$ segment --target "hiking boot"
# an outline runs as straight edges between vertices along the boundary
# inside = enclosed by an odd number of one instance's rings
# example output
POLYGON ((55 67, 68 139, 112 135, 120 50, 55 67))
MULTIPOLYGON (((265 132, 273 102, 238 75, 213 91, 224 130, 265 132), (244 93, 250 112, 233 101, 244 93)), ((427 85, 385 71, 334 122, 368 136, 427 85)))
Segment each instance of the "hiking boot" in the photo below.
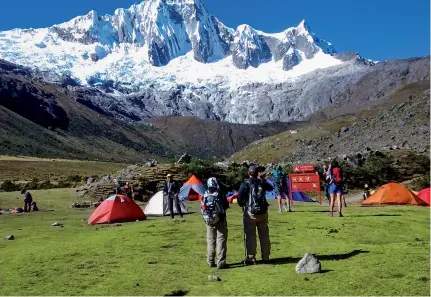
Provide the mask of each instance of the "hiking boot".
POLYGON ((229 265, 225 263, 221 263, 223 264, 219 264, 217 265, 217 269, 225 269, 229 268, 229 265))
POLYGON ((208 265, 211 269, 212 268, 216 267, 215 263, 208 263, 208 265))
POLYGON ((255 265, 257 264, 255 259, 252 259, 248 258, 244 260, 243 263, 243 264, 247 266, 250 265, 255 265))
POLYGON ((340 217, 344 217, 342 213, 340 211, 339 216, 340 217))

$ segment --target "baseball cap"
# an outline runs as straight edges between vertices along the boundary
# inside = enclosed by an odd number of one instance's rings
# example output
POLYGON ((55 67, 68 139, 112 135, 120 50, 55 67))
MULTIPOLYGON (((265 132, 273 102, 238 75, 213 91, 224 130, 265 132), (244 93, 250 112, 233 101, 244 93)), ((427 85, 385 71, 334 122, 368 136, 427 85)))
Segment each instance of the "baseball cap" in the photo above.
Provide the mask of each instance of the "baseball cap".
POLYGON ((259 166, 253 165, 249 167, 248 172, 249 173, 253 175, 253 174, 257 174, 259 170, 258 167, 259 166))

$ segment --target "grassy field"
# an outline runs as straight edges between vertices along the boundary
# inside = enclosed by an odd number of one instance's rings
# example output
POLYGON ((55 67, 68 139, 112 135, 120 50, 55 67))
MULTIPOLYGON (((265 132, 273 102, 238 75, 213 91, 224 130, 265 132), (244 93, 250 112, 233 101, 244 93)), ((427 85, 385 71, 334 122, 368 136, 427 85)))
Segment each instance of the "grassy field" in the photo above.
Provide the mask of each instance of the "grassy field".
POLYGON ((110 172, 113 173, 128 166, 127 164, 121 163, 98 162, 92 161, 67 160, 61 159, 46 159, 27 157, 0 156, 0 181, 8 180, 17 181, 30 181, 34 178, 41 180, 45 180, 50 179, 51 181, 69 177, 73 175, 89 176, 94 175, 100 176, 105 175, 110 172))
MULTIPOLYGON (((228 243, 228 262, 234 265, 230 269, 218 271, 207 267, 205 259, 206 247, 203 221, 198 213, 187 215, 184 221, 165 218, 151 218, 142 222, 123 223, 119 225, 88 226, 86 221, 92 210, 70 209, 71 203, 77 201, 70 188, 31 192, 43 211, 36 213, 17 215, 8 214, 0 215, 0 236, 15 235, 15 241, 0 240, 0 295, 165 295, 179 290, 188 295, 393 295, 430 295, 430 277, 429 208, 411 207, 386 207, 364 208, 351 203, 346 209, 344 218, 327 217, 326 205, 295 204, 295 212, 289 214, 277 212, 274 204, 270 209, 270 229, 272 245, 272 264, 242 267, 234 264, 243 259, 243 238, 240 208, 234 204, 228 213, 229 238, 228 243), (299 275, 295 273, 295 265, 306 252, 312 252, 322 261, 323 274, 299 275), (206 280, 210 274, 218 275, 223 281, 215 282, 206 280), (64 228, 50 226, 55 221, 64 223, 64 228)), ((0 208, 4 209, 21 205, 21 196, 16 193, 0 193, 0 208)), ((196 212, 199 204, 189 203, 188 208, 196 212)))

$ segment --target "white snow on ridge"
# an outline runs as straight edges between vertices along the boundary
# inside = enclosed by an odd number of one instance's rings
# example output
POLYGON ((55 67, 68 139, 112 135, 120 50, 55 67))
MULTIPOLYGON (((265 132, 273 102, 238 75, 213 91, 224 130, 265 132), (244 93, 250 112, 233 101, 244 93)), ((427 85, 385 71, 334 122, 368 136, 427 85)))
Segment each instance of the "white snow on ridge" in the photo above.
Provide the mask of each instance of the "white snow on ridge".
POLYGON ((202 63, 195 60, 191 52, 170 61, 168 65, 160 67, 152 66, 148 61, 148 50, 144 47, 139 48, 132 45, 121 44, 97 62, 93 62, 90 58, 84 59, 85 54, 90 54, 98 51, 111 51, 100 43, 87 45, 79 43, 67 42, 60 39, 51 38, 50 34, 47 29, 37 29, 32 35, 17 31, 11 31, 3 32, 0 38, 0 58, 32 68, 36 65, 39 69, 44 71, 53 70, 60 74, 69 74, 73 78, 78 79, 83 85, 88 85, 88 78, 97 77, 103 80, 111 80, 133 86, 145 86, 150 84, 159 83, 161 87, 169 87, 180 84, 199 86, 211 84, 218 85, 222 84, 234 89, 244 84, 257 82, 262 83, 267 82, 276 83, 285 81, 299 76, 320 68, 331 67, 342 63, 341 61, 320 51, 311 59, 307 59, 302 55, 302 62, 289 71, 283 71, 282 66, 282 60, 277 63, 273 61, 261 64, 258 68, 249 67, 246 71, 235 67, 230 56, 213 63, 202 63), (41 42, 45 43, 45 47, 37 46, 41 42))
POLYGON ((227 27, 207 12, 199 0, 172 0, 166 1, 152 0, 133 5, 128 9, 117 9, 113 15, 100 16, 94 11, 50 28, 21 30, 17 29, 0 33, 0 58, 14 63, 43 71, 52 71, 58 74, 70 76, 84 85, 95 85, 111 80, 123 86, 135 89, 153 84, 163 88, 169 88, 181 84, 198 87, 215 85, 221 87, 234 89, 249 83, 278 83, 293 79, 317 69, 329 67, 344 63, 331 55, 335 50, 326 41, 315 38, 303 20, 296 28, 290 28, 280 33, 267 33, 253 29, 248 25, 240 25, 236 31, 227 27), (249 65, 260 65, 256 68, 250 66, 243 70, 236 67, 229 49, 237 42, 241 43, 235 53, 236 57, 253 60, 249 65), (284 50, 290 55, 294 50, 301 58, 300 63, 287 71, 283 70, 283 60, 284 50), (279 51, 278 63, 268 58, 269 48, 262 37, 269 39, 275 52, 279 51), (294 49, 295 43, 292 39, 296 33, 301 35, 302 44, 300 49, 294 49))

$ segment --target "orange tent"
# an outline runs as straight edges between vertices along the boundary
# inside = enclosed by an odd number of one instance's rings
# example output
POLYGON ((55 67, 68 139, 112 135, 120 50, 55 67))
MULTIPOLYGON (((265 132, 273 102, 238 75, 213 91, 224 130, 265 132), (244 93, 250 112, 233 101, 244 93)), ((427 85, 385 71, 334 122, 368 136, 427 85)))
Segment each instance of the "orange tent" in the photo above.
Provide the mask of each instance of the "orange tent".
POLYGON ((365 205, 417 205, 421 205, 423 206, 427 204, 416 195, 406 188, 404 185, 396 183, 389 183, 381 187, 372 195, 367 199, 360 204, 365 205))
POLYGON ((179 196, 181 200, 187 200, 192 201, 201 200, 206 190, 205 186, 202 183, 196 176, 192 175, 189 180, 185 183, 184 184, 180 190, 179 196))
POLYGON ((427 203, 428 207, 430 205, 430 201, 431 189, 429 188, 427 188, 422 190, 418 193, 418 197, 420 198, 427 203))
POLYGON ((140 207, 131 199, 125 196, 116 194, 108 198, 99 205, 94 211, 88 220, 88 224, 99 224, 119 222, 133 221, 138 220, 145 220, 146 216, 140 207))

